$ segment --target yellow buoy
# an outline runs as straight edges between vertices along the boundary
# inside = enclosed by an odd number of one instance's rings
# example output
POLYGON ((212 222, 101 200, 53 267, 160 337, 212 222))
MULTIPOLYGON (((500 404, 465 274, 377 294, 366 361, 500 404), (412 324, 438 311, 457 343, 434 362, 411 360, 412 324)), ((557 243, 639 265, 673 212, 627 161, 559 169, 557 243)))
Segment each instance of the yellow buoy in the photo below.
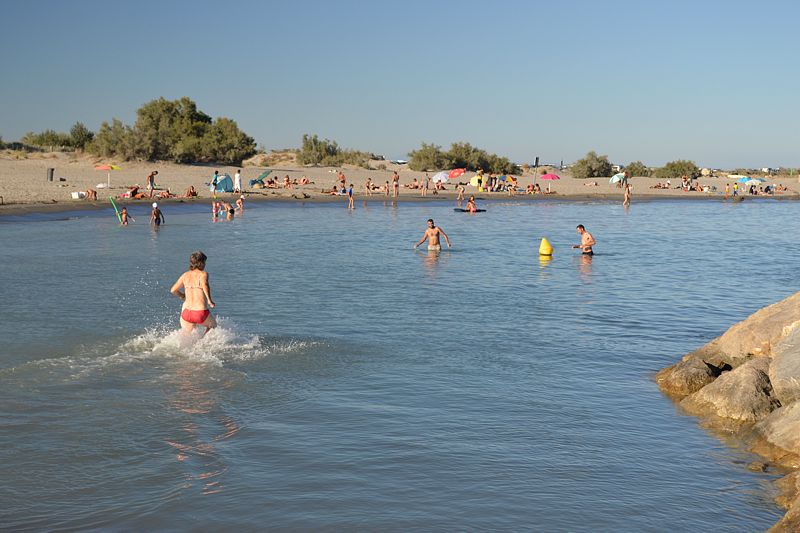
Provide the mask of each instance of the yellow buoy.
POLYGON ((539 249, 539 254, 545 256, 552 256, 553 252, 553 248, 547 238, 542 238, 539 249))

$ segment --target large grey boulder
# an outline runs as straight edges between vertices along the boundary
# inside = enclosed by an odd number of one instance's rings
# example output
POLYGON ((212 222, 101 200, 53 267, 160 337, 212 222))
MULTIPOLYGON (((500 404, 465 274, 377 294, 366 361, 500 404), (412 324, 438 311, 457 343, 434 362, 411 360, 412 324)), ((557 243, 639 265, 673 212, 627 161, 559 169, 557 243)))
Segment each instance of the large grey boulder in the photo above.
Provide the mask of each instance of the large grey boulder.
POLYGON ((800 326, 800 292, 781 301, 761 309, 730 328, 721 336, 711 341, 691 354, 704 360, 716 366, 727 363, 734 367, 738 366, 754 356, 771 356, 776 345, 798 326, 800 326))
POLYGON ((800 399, 800 328, 795 328, 775 347, 769 373, 770 378, 776 395, 784 406, 800 399))
POLYGON ((774 396, 768 375, 770 360, 764 357, 757 357, 728 372, 723 373, 714 381, 681 401, 680 405, 691 413, 701 415, 712 414, 720 417, 743 422, 755 422, 765 417, 780 405, 774 396))
POLYGON ((662 391, 673 396, 684 397, 697 391, 713 381, 720 373, 719 369, 706 363, 698 357, 690 356, 685 356, 681 361, 669 367, 664 368, 656 375, 655 380, 662 391))
POLYGON ((770 444, 797 456, 800 456, 800 402, 795 402, 775 410, 771 414, 756 424, 755 431, 770 444))

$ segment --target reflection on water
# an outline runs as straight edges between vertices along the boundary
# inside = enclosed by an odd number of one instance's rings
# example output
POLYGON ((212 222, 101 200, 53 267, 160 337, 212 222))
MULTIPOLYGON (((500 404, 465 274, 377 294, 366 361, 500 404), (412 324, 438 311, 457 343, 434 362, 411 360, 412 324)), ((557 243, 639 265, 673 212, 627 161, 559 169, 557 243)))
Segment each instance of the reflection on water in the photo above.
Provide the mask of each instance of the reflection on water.
POLYGON ((165 388, 164 392, 170 407, 183 414, 183 423, 175 437, 165 442, 176 450, 175 459, 190 470, 186 475, 186 487, 191 486, 191 480, 198 480, 202 485, 202 493, 206 495, 220 493, 224 488, 222 477, 229 470, 223 458, 217 451, 215 443, 235 436, 239 431, 239 426, 234 419, 220 412, 219 397, 230 385, 229 381, 208 381, 203 370, 195 363, 180 365, 165 388))
POLYGON ((581 254, 579 258, 579 270, 583 281, 588 283, 591 282, 593 255, 589 254, 581 254))

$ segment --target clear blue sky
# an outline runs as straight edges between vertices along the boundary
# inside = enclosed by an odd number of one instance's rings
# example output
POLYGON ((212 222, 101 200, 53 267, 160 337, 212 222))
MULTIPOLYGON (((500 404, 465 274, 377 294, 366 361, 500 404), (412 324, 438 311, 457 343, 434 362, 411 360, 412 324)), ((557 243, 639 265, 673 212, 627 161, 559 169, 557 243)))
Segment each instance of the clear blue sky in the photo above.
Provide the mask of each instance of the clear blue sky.
POLYGON ((153 98, 190 96, 206 114, 230 117, 267 149, 299 146, 303 132, 337 140, 340 145, 400 158, 424 141, 446 146, 463 140, 521 162, 538 155, 547 161, 571 161, 594 149, 623 164, 637 159, 654 166, 673 159, 692 159, 702 166, 800 166, 800 55, 800 3, 785 1, 495 1, 448 1, 360 2, 347 0, 291 2, 142 0, 134 2, 36 0, 4 3, 0 59, 0 133, 6 141, 49 127, 64 132, 77 120, 94 129, 114 117, 133 124, 137 107, 153 98))

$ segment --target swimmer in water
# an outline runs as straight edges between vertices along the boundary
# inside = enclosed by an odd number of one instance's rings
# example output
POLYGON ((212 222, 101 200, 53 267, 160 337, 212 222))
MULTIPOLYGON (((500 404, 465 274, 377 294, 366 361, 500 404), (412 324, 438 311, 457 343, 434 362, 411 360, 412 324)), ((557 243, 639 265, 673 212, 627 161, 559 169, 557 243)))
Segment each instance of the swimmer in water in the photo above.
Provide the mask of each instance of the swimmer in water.
POLYGON ((184 301, 180 317, 180 323, 183 331, 187 333, 192 331, 197 326, 204 326, 207 332, 216 326, 216 321, 209 311, 215 307, 210 290, 208 273, 204 271, 207 257, 202 251, 196 251, 190 255, 189 270, 182 275, 169 291, 184 301))
POLYGON ((414 245, 414 249, 421 245, 427 238, 428 242, 428 250, 433 251, 437 251, 441 250, 439 235, 443 236, 447 244, 448 248, 452 247, 448 237, 443 230, 435 225, 433 219, 427 219, 427 227, 420 241, 414 245))
POLYGON ((165 223, 165 218, 159 208, 157 203, 152 203, 152 210, 150 220, 150 224, 154 224, 155 226, 159 226, 163 223, 165 223))
POLYGON ((477 209, 475 201, 474 196, 470 196, 466 205, 465 210, 471 213, 473 213, 477 212, 477 209))
POLYGON ((573 248, 580 248, 582 253, 582 254, 591 256, 593 253, 593 246, 597 243, 593 237, 585 228, 581 223, 576 228, 578 234, 581 235, 581 245, 574 245, 573 248))
POLYGON ((240 215, 244 210, 244 195, 240 195, 240 196, 236 201, 236 208, 240 211, 240 215))

